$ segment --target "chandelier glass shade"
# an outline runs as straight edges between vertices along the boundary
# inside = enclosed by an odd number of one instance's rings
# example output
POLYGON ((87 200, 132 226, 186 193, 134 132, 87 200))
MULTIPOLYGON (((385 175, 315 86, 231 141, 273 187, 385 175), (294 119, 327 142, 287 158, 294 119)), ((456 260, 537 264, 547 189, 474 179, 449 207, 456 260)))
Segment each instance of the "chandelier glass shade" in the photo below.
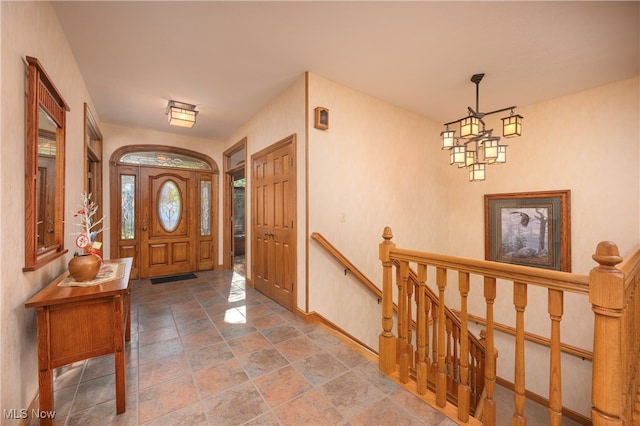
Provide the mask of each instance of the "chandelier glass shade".
POLYGON ((514 113, 515 105, 485 113, 479 111, 479 84, 485 74, 474 74, 470 79, 476 86, 476 108, 468 107, 468 116, 444 124, 445 130, 441 132, 442 144, 442 149, 450 150, 450 165, 456 165, 460 168, 468 168, 470 181, 483 181, 486 177, 486 165, 506 163, 506 151, 507 145, 500 143, 501 138, 493 135, 493 129, 486 129, 483 118, 489 115, 501 112, 510 111, 509 116, 502 118, 503 138, 510 138, 522 135, 522 116, 514 113), (450 130, 449 126, 459 126, 459 136, 455 136, 456 130, 450 130))

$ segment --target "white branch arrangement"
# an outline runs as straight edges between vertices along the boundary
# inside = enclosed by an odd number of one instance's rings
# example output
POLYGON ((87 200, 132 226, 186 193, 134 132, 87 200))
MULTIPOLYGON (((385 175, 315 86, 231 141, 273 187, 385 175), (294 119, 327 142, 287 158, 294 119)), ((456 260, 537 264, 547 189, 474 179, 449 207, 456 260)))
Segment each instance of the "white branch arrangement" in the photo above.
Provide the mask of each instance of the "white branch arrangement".
POLYGON ((91 201, 91 195, 84 192, 82 194, 82 203, 77 206, 81 208, 72 216, 79 218, 79 222, 70 222, 71 225, 81 228, 81 231, 72 233, 71 235, 77 235, 76 241, 76 245, 80 248, 84 249, 85 253, 96 253, 99 249, 93 247, 98 234, 108 229, 104 227, 104 216, 94 223, 93 217, 96 213, 98 209, 98 205, 95 202, 91 201))

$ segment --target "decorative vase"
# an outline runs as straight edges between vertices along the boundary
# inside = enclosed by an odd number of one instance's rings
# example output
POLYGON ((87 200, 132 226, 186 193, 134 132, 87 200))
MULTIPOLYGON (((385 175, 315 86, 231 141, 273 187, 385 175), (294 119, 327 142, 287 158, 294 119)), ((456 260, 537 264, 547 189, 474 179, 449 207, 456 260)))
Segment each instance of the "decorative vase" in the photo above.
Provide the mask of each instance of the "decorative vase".
POLYGON ((93 280, 99 272, 101 265, 101 259, 97 256, 93 254, 84 254, 82 255, 75 256, 70 260, 68 265, 69 273, 77 282, 83 282, 93 280))

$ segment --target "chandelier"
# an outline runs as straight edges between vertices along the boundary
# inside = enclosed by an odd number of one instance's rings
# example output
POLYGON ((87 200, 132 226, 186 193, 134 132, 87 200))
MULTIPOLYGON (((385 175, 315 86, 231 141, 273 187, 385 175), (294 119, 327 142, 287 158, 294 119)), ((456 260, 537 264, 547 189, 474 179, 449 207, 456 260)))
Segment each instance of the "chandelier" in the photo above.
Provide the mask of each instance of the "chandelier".
POLYGON ((470 181, 482 181, 486 178, 486 165, 501 164, 506 162, 506 151, 507 145, 500 143, 501 137, 493 135, 493 129, 486 129, 483 117, 500 112, 510 111, 509 116, 502 118, 503 134, 504 138, 521 136, 522 116, 514 113, 515 105, 485 113, 479 111, 479 85, 485 73, 472 75, 471 80, 476 86, 476 108, 468 107, 468 116, 444 124, 445 130, 441 132, 442 142, 442 149, 450 150, 450 164, 462 168, 468 168, 470 181), (449 126, 459 126, 459 136, 455 136, 455 130, 450 130, 449 126))

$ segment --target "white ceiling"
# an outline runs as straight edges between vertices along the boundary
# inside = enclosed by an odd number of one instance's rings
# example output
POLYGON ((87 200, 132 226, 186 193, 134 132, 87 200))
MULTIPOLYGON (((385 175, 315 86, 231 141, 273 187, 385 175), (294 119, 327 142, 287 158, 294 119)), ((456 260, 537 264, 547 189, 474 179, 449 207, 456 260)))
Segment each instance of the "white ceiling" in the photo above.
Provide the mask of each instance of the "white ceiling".
POLYGON ((307 70, 328 79, 444 123, 466 115, 466 106, 475 106, 475 86, 469 80, 473 73, 486 73, 480 87, 480 110, 484 112, 512 105, 524 106, 639 75, 640 55, 640 2, 442 2, 424 1, 402 2, 278 2, 150 1, 54 2, 54 7, 71 46, 101 121, 207 138, 223 140, 307 70), (199 112, 197 123, 191 130, 168 126, 164 112, 169 99, 195 104, 199 112))

